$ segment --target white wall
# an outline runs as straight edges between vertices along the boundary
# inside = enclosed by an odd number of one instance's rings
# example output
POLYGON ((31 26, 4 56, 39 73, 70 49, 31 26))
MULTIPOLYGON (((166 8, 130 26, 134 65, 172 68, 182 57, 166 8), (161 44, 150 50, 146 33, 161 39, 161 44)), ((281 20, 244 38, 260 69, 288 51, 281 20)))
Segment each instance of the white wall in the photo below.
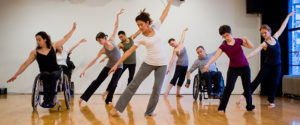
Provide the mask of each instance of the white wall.
MULTIPOLYGON (((144 8, 149 12, 154 20, 158 20, 166 4, 166 0, 0 0, 0 54, 1 60, 0 81, 1 79, 0 87, 7 86, 10 93, 31 93, 32 85, 34 78, 38 73, 38 66, 36 62, 29 66, 14 82, 7 85, 6 82, 17 70, 22 63, 26 60, 31 50, 36 47, 36 43, 34 35, 39 31, 46 31, 51 37, 53 41, 59 40, 70 30, 74 21, 76 21, 78 25, 77 29, 69 41, 63 48, 69 48, 82 38, 86 38, 88 42, 81 45, 74 51, 71 57, 77 67, 73 73, 73 80, 75 83, 76 93, 82 93, 97 76, 106 63, 102 64, 97 63, 87 71, 85 78, 79 78, 79 74, 88 63, 94 58, 101 46, 95 40, 95 36, 99 31, 103 31, 108 34, 112 33, 115 17, 115 13, 121 8, 125 8, 126 12, 120 16, 120 23, 119 30, 124 30, 129 34, 134 33, 138 28, 135 22, 136 15, 144 8)), ((246 14, 246 4, 245 0, 187 0, 182 5, 172 6, 168 16, 161 28, 161 32, 165 42, 165 49, 170 58, 173 49, 167 44, 167 40, 172 37, 178 40, 184 27, 189 27, 184 45, 188 48, 189 61, 191 66, 197 56, 194 48, 201 44, 206 48, 207 52, 211 52, 217 49, 221 43, 222 39, 218 33, 218 27, 226 23, 232 27, 234 37, 247 37, 254 43, 255 47, 259 45, 260 36, 258 31, 260 24, 260 16, 246 14)), ((151 93, 154 77, 152 73, 141 85, 137 92, 141 94, 151 93)), ((227 56, 224 53, 217 62, 218 68, 222 72, 225 79, 229 61, 227 56)), ((251 79, 253 80, 259 69, 260 56, 257 56, 249 60, 251 68, 251 79)), ((120 79, 116 93, 122 93, 127 83, 128 71, 120 79)), ((137 51, 137 71, 145 56, 145 47, 140 47, 137 51)), ((162 91, 163 94, 173 75, 175 67, 174 65, 170 74, 166 76, 162 91)), ((108 77, 95 93, 101 93, 105 90, 111 77, 108 77)), ((241 79, 238 79, 233 93, 242 93, 241 79)), ((181 93, 192 93, 192 89, 183 88, 181 93)), ((246 55, 252 50, 244 48, 246 55)), ((192 79, 196 72, 191 75, 192 79)), ((174 88, 171 93, 175 92, 174 88)))

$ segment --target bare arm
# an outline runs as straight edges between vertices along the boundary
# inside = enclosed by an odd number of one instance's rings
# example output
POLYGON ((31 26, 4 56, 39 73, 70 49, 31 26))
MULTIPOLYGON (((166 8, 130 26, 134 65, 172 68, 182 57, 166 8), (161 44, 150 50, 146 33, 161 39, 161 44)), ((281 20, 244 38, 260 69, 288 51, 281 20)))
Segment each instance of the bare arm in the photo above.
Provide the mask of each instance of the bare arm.
POLYGON ((252 42, 245 37, 242 39, 243 41, 242 45, 245 46, 245 47, 250 49, 254 47, 253 46, 252 42))
POLYGON ((214 62, 222 55, 223 51, 219 48, 216 53, 209 61, 204 67, 204 69, 207 73, 208 71, 208 69, 210 65, 214 62))
POLYGON ((176 56, 176 52, 174 48, 173 52, 172 57, 169 63, 168 68, 166 73, 167 75, 170 71, 170 67, 171 68, 176 56))
POLYGON ((188 29, 189 28, 185 28, 182 33, 181 38, 179 42, 179 45, 182 45, 184 41, 185 37, 185 34, 188 29))
POLYGON ((57 47, 63 46, 72 35, 76 28, 76 24, 77 25, 75 21, 73 24, 73 25, 72 29, 60 40, 56 42, 53 43, 53 44, 56 50, 57 47))
POLYGON ((116 19, 114 29, 112 34, 110 38, 109 37, 109 41, 114 42, 114 39, 117 33, 119 22, 119 15, 121 15, 124 11, 123 7, 116 15, 116 19))
POLYGON ((103 63, 108 57, 106 55, 105 57, 101 59, 99 63, 103 63))
POLYGON ((82 39, 70 49, 69 48, 68 53, 72 52, 75 48, 76 48, 82 43, 86 42, 86 39, 82 39))
POLYGON ((24 72, 27 67, 31 64, 32 64, 32 63, 36 58, 36 50, 35 50, 31 51, 31 52, 29 56, 25 62, 20 66, 18 70, 13 77, 11 77, 8 81, 7 79, 7 84, 8 82, 12 82, 23 72, 24 72))
POLYGON ((265 45, 266 47, 266 43, 264 41, 263 43, 259 45, 256 49, 249 54, 247 55, 247 59, 249 59, 258 54, 264 47, 265 45))
POLYGON ((116 70, 118 65, 119 65, 131 55, 138 47, 139 46, 133 45, 130 49, 125 52, 121 58, 111 69, 108 73, 109 75, 111 72, 115 72, 115 70, 116 70))
POLYGON ((105 53, 105 50, 102 48, 98 53, 96 57, 87 65, 89 66, 86 66, 80 75, 80 77, 83 77, 85 73, 85 71, 91 67, 93 64, 94 66, 94 64, 101 56, 101 55, 105 53))
POLYGON ((161 23, 163 23, 168 14, 171 4, 173 1, 174 0, 169 0, 167 5, 164 10, 160 18, 161 23))
POLYGON ((141 32, 139 29, 137 32, 130 36, 130 37, 133 41, 141 32))
POLYGON ((290 13, 285 19, 282 24, 280 28, 273 36, 273 38, 274 36, 277 40, 279 37, 282 33, 286 27, 287 24, 289 19, 295 12, 294 11, 290 13))

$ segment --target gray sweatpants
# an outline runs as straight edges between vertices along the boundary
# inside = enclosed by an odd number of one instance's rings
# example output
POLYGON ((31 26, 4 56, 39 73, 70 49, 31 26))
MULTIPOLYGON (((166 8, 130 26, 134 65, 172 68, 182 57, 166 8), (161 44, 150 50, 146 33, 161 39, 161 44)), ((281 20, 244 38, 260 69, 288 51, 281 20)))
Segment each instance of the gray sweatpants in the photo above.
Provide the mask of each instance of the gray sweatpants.
POLYGON ((150 99, 148 103, 147 109, 145 113, 145 116, 151 115, 155 109, 159 99, 161 89, 164 79, 166 72, 167 67, 166 65, 160 66, 155 66, 147 64, 144 62, 139 69, 139 70, 132 81, 130 83, 120 97, 115 107, 119 112, 123 112, 128 104, 132 97, 135 93, 138 88, 145 78, 154 70, 155 80, 153 87, 152 93, 150 99))

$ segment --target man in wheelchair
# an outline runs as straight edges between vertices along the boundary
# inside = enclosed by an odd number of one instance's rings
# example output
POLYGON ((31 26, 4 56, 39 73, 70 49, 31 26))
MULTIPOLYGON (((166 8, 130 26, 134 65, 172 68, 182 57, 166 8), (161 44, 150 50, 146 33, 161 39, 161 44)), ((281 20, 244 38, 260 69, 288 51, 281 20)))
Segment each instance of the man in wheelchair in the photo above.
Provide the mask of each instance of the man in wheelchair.
POLYGON ((188 88, 190 84, 190 72, 191 74, 194 70, 198 69, 199 71, 200 80, 205 80, 206 85, 207 89, 208 97, 211 98, 214 96, 218 96, 220 91, 220 82, 221 72, 218 71, 215 63, 211 64, 209 68, 209 70, 207 73, 204 69, 204 67, 213 56, 215 55, 216 51, 209 54, 206 53, 204 47, 202 46, 198 46, 196 49, 196 51, 198 55, 198 59, 195 60, 194 63, 187 73, 187 81, 186 88, 188 88), (213 84, 211 83, 219 83, 217 84, 211 85, 213 84), (216 82, 211 82, 214 81, 216 82), (212 87, 213 85, 213 89, 212 87))

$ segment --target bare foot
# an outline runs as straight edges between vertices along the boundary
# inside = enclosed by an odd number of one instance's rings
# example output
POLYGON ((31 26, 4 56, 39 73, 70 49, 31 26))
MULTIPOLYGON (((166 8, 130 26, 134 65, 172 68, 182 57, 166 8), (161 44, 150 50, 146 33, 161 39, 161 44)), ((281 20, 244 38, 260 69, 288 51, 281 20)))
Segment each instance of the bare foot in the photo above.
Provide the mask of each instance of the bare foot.
POLYGON ((218 113, 221 114, 225 114, 224 110, 218 110, 218 113))
POLYGON ((242 95, 239 100, 236 101, 236 104, 239 105, 240 105, 243 100, 244 100, 244 96, 242 95))
POLYGON ((108 93, 108 91, 106 91, 102 94, 102 98, 104 101, 106 96, 108 93))
POLYGON ((78 102, 79 103, 79 107, 81 107, 81 102, 82 104, 83 99, 80 98, 78 102))
POLYGON ((112 102, 108 102, 109 107, 110 106, 113 106, 113 103, 112 102))
POLYGON ((116 109, 114 107, 111 111, 110 109, 109 115, 110 113, 110 116, 116 117, 119 116, 116 109))
POLYGON ((164 95, 164 98, 167 98, 168 96, 168 94, 166 92, 164 95))
POLYGON ((182 97, 184 96, 180 94, 176 94, 176 97, 182 97))

